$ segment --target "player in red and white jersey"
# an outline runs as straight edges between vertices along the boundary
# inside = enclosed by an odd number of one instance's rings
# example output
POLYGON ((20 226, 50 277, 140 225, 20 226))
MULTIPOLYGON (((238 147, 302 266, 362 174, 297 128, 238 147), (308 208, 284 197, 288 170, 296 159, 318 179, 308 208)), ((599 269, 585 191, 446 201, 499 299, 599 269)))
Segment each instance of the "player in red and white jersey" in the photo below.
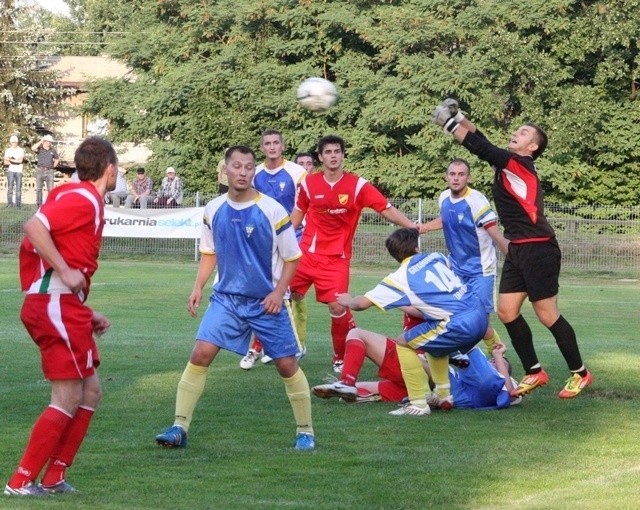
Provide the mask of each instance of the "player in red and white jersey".
POLYGON ((305 227, 300 244, 303 255, 291 285, 293 299, 301 299, 313 283, 317 301, 328 304, 331 321, 331 333, 334 351, 334 372, 341 372, 346 336, 349 330, 355 326, 350 310, 336 302, 336 295, 348 289, 353 240, 362 210, 367 207, 373 209, 390 222, 407 228, 419 228, 424 233, 424 226, 415 224, 388 201, 376 187, 363 178, 344 170, 345 145, 343 139, 330 134, 320 139, 318 145, 318 157, 322 165, 322 171, 307 176, 302 182, 296 205, 291 216, 295 228, 305 219, 305 227))
POLYGON ((89 291, 90 279, 97 268, 104 218, 104 195, 115 188, 118 163, 116 152, 110 142, 98 137, 90 137, 79 146, 75 155, 75 163, 80 182, 65 184, 51 191, 46 202, 24 226, 26 236, 20 247, 20 276, 22 288, 26 295, 20 316, 28 332, 40 350, 42 369, 51 386, 51 402, 36 421, 21 461, 5 488, 4 493, 11 496, 40 496, 49 494, 76 492, 65 479, 66 470, 72 463, 88 429, 92 417, 102 395, 100 382, 95 369, 99 364, 99 355, 94 336, 103 334, 110 326, 108 319, 84 304, 89 291), (41 483, 36 486, 36 480, 47 462, 41 483))

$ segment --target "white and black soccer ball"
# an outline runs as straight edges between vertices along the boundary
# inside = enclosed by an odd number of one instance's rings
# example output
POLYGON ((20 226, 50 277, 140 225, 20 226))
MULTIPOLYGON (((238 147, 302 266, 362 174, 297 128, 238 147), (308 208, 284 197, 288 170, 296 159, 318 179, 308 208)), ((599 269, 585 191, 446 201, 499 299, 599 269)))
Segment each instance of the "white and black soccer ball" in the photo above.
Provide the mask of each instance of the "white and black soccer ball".
POLYGON ((338 96, 336 88, 334 84, 328 80, 318 77, 312 77, 304 80, 299 86, 297 90, 297 98, 300 104, 305 108, 312 111, 324 111, 330 108, 337 102, 338 96))

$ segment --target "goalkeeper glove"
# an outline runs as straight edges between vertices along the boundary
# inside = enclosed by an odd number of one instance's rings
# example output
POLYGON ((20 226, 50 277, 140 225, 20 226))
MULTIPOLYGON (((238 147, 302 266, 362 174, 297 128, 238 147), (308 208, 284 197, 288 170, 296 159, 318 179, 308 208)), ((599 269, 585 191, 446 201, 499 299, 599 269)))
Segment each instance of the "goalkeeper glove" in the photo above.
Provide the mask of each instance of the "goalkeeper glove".
POLYGON ((443 128, 446 133, 452 134, 459 126, 460 122, 465 119, 464 115, 460 112, 458 102, 454 99, 448 98, 435 108, 432 114, 432 121, 437 125, 443 128))

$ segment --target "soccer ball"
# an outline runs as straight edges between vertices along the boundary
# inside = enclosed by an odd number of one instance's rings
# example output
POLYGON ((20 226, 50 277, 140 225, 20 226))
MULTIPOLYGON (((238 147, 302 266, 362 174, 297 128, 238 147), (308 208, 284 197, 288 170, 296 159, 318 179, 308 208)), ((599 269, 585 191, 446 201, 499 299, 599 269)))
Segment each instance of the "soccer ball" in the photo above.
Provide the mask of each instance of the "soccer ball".
POLYGON ((312 111, 323 111, 328 109, 336 103, 338 97, 336 88, 332 82, 323 78, 317 77, 312 77, 304 80, 299 86, 297 90, 297 98, 300 104, 305 108, 312 111))

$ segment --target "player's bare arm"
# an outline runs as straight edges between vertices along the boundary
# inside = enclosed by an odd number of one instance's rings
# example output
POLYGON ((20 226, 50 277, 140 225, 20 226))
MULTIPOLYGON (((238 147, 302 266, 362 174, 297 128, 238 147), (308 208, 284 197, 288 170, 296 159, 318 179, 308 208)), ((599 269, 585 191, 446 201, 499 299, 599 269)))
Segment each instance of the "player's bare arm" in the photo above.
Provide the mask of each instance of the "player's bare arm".
POLYGON ((284 296, 293 277, 299 261, 299 259, 291 261, 285 261, 283 267, 281 276, 274 290, 269 294, 265 298, 261 303, 267 313, 276 314, 280 312, 283 302, 284 296))
MULTIPOLYGON (((439 215, 438 217, 424 224, 425 230, 427 232, 433 231, 440 230, 443 228, 443 224, 442 219, 439 215)), ((425 232, 420 232, 423 233, 425 232)))
POLYGON ((500 251, 504 255, 506 255, 508 251, 509 241, 505 238, 500 229, 497 225, 494 225, 485 229, 489 235, 493 240, 500 251))
POLYGON ((53 269, 60 277, 63 282, 72 292, 77 294, 85 288, 86 282, 82 269, 69 267, 55 245, 49 231, 39 218, 33 217, 24 225, 24 232, 39 254, 53 269))
POLYGON ((295 208, 294 208, 290 216, 291 222, 294 229, 294 230, 298 228, 298 227, 302 222, 303 221, 304 215, 299 209, 295 208))
POLYGON ((501 342, 497 342, 492 351, 493 362, 494 366, 499 373, 505 378, 505 386, 510 393, 514 388, 509 374, 508 367, 504 358, 504 354, 506 351, 506 345, 501 342))
POLYGON ((402 307, 398 307, 398 309, 405 313, 414 317, 420 318, 424 318, 422 314, 418 308, 414 306, 400 306, 402 307))
POLYGON ((208 254, 202 253, 197 273, 192 292, 188 299, 187 308, 192 317, 196 317, 198 308, 202 297, 202 290, 211 276, 217 264, 217 256, 214 254, 208 254))
POLYGON ((373 304, 369 299, 362 295, 353 297, 348 293, 340 293, 336 295, 336 301, 341 305, 350 308, 355 311, 361 311, 370 308, 373 304))
POLYGON ((94 334, 98 336, 101 336, 107 332, 111 325, 111 324, 107 317, 100 313, 93 310, 92 322, 92 326, 94 334))
POLYGON ((407 228, 411 228, 418 229, 422 233, 426 233, 425 225, 421 224, 417 224, 408 218, 407 219, 406 215, 393 206, 392 206, 379 213, 389 221, 399 226, 407 228))

